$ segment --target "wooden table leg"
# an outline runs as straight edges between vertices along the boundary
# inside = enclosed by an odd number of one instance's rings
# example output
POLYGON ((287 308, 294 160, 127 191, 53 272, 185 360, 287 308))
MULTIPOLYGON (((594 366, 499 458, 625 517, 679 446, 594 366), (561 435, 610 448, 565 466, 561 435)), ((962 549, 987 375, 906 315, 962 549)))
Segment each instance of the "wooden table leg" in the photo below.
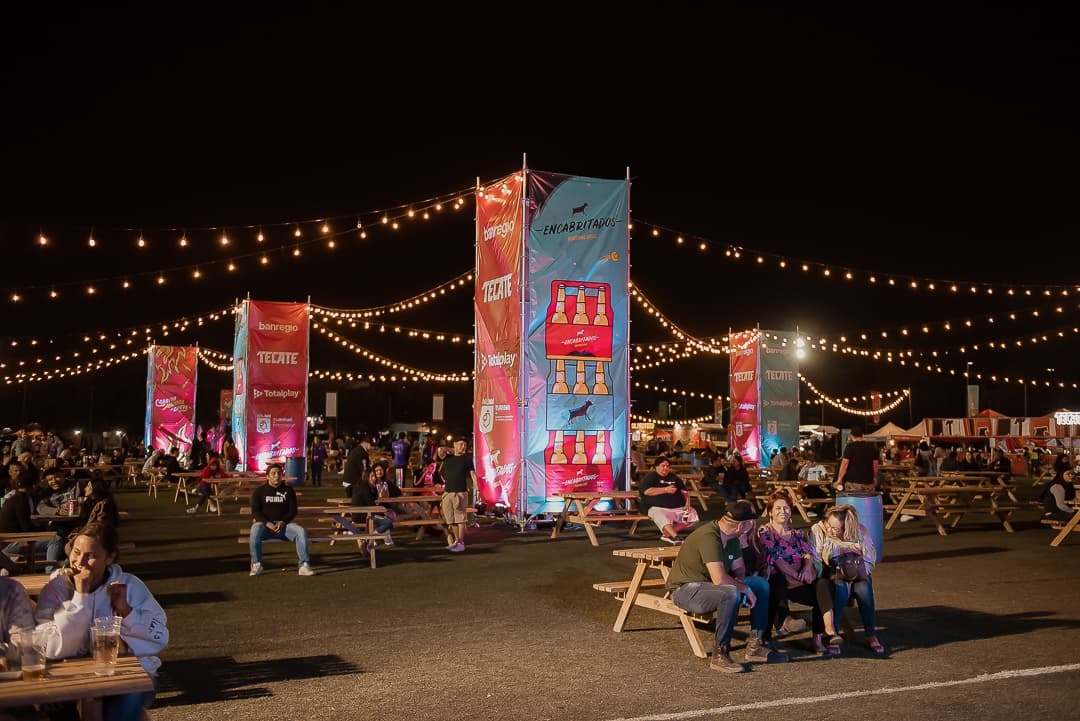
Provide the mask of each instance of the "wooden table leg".
POLYGON ((630 611, 634 605, 648 564, 644 559, 638 559, 635 571, 625 595, 613 629, 616 632, 621 632, 624 627, 630 611))
POLYGON ((564 507, 553 525, 552 532, 550 538, 552 539, 556 538, 561 531, 566 522, 572 502, 569 498, 564 503, 564 507))
POLYGON ((900 516, 904 507, 905 507, 913 494, 913 490, 907 490, 901 497, 896 507, 885 526, 886 529, 891 529, 896 521, 900 516))
POLYGON ((1053 540, 1050 545, 1052 547, 1058 547, 1063 541, 1077 526, 1080 521, 1080 509, 1074 515, 1070 521, 1068 521, 1061 531, 1053 540))
POLYGON ((596 504, 597 501, 593 501, 582 507, 581 500, 576 500, 575 504, 578 509, 579 519, 585 530, 589 538, 591 543, 594 547, 598 547, 599 543, 593 525, 588 520, 588 514, 596 504))

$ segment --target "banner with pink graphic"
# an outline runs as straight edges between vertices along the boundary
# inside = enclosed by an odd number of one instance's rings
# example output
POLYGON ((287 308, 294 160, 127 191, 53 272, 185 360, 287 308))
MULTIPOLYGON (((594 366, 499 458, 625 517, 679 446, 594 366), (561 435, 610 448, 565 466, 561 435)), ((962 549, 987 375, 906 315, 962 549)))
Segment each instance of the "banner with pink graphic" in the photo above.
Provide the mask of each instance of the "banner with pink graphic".
POLYGON ((729 334, 731 421, 729 427, 729 442, 732 450, 738 451, 746 463, 756 463, 761 460, 760 447, 760 416, 758 380, 759 342, 759 332, 755 330, 729 334))
POLYGON ((480 495, 487 504, 499 503, 516 509, 521 472, 521 457, 519 384, 521 371, 521 289, 523 232, 522 213, 523 182, 520 176, 512 175, 476 191, 476 259, 477 275, 474 298, 476 377, 474 385, 474 401, 475 463, 480 495))
POLYGON ((233 424, 243 423, 242 433, 233 433, 241 454, 241 469, 263 471, 271 463, 285 463, 288 458, 305 457, 309 350, 309 311, 306 303, 288 303, 246 300, 241 316, 246 319, 246 347, 233 354, 237 362, 242 362, 244 367, 234 369, 234 374, 243 380, 234 387, 233 424))
POLYGON ((194 436, 195 405, 197 380, 197 347, 162 346, 154 345, 148 351, 147 398, 144 433, 144 440, 147 450, 156 449, 167 451, 175 445, 184 454, 189 453, 194 436))

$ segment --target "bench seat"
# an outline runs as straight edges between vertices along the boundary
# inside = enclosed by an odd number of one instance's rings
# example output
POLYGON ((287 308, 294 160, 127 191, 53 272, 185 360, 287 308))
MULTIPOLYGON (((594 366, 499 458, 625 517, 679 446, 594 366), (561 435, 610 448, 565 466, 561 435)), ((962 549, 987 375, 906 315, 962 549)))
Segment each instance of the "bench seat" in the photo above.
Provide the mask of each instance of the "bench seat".
MULTIPOLYGON (((368 554, 371 569, 377 568, 376 555, 376 545, 378 541, 387 542, 387 534, 383 533, 363 534, 343 533, 326 535, 325 529, 317 529, 317 533, 307 528, 309 534, 307 538, 309 543, 328 543, 332 546, 336 542, 355 541, 362 554, 368 554)), ((274 537, 264 539, 262 543, 272 543, 276 542, 293 543, 285 539, 274 537)), ((248 532, 244 530, 243 535, 237 538, 237 543, 248 544, 249 540, 248 532)))

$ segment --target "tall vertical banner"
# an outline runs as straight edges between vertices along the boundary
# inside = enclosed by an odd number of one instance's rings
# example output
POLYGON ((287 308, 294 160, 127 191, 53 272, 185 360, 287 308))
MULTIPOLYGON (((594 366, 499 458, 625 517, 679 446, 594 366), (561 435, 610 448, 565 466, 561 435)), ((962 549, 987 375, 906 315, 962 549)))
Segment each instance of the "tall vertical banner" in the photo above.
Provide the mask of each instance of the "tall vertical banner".
POLYGON ((796 334, 792 332, 769 331, 759 334, 759 392, 761 411, 761 457, 768 458, 773 450, 783 447, 790 450, 797 447, 799 424, 799 393, 798 360, 796 352, 796 334))
MULTIPOLYGON (((474 297, 475 345, 474 418, 475 459, 480 495, 486 503, 517 508, 520 482, 521 452, 519 380, 522 359, 521 324, 523 233, 523 179, 519 173, 477 190, 476 253, 477 278, 474 297)), ((433 402, 433 420, 442 420, 434 417, 436 406, 433 402)))
POLYGON ((234 397, 233 420, 234 439, 241 454, 241 469, 263 471, 272 462, 284 463, 289 458, 304 456, 306 451, 307 386, 309 359, 309 313, 307 304, 245 300, 240 317, 244 322, 242 328, 238 319, 236 348, 234 352, 234 397), (245 342, 241 348, 241 335, 245 342))
POLYGON ((731 420, 729 426, 729 442, 731 449, 738 452, 746 463, 761 462, 760 441, 758 379, 758 330, 729 333, 729 380, 731 404, 731 420))
POLYGON ((525 413, 525 502, 528 513, 536 512, 552 495, 565 491, 600 491, 626 488, 629 433, 627 352, 628 322, 629 182, 531 172, 527 173, 529 221, 527 241, 528 273, 528 321, 525 359, 528 403, 525 413))
POLYGON ((144 437, 146 450, 157 449, 168 450, 175 445, 182 453, 189 453, 194 436, 195 408, 198 363, 197 348, 153 345, 148 352, 147 397, 144 437))

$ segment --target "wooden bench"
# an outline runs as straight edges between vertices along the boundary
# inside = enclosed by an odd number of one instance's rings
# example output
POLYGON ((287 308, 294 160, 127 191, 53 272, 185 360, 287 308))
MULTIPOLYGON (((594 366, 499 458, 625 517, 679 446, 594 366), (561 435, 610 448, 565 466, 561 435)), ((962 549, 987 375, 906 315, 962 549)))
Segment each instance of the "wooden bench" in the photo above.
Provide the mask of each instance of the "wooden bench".
MULTIPOLYGON (((327 534, 325 529, 304 529, 308 531, 307 539, 308 543, 319 543, 328 542, 332 547, 335 542, 348 541, 355 541, 362 555, 366 554, 369 558, 370 567, 373 569, 377 567, 376 556, 376 545, 378 541, 387 542, 387 534, 383 533, 360 534, 344 533, 339 532, 327 534)), ((237 539, 237 543, 248 544, 250 540, 250 529, 242 531, 241 536, 237 539)), ((263 539, 263 543, 283 542, 293 544, 291 540, 275 537, 263 539)))

